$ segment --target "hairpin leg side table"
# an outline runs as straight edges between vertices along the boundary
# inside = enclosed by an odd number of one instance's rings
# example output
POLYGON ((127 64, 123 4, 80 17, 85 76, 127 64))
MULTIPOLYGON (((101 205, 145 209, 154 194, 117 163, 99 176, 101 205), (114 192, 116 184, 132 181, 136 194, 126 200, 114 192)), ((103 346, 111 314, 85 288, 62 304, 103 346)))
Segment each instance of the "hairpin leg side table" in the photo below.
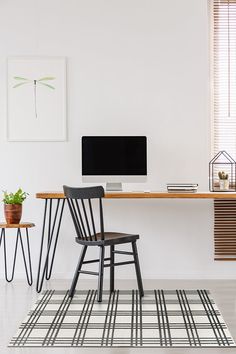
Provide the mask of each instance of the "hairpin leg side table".
POLYGON ((36 226, 32 223, 28 223, 12 224, 0 223, 0 228, 1 232, 0 237, 0 248, 3 242, 4 263, 5 267, 5 278, 7 282, 11 282, 14 277, 16 261, 18 246, 19 242, 21 247, 23 258, 26 275, 27 281, 29 285, 32 285, 33 281, 32 273, 31 256, 30 252, 29 233, 28 229, 36 226), (7 255, 7 243, 6 230, 9 229, 16 229, 16 237, 14 253, 12 269, 10 275, 8 274, 7 255), (26 247, 24 244, 22 237, 22 230, 25 230, 26 242, 26 247))

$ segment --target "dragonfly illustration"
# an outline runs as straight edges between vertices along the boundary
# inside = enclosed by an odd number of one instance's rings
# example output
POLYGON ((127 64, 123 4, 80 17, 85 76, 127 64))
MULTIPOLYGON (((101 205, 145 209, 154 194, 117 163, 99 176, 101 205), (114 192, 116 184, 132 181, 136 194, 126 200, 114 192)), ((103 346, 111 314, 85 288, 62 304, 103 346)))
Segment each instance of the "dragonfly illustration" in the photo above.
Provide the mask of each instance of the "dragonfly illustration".
POLYGON ((54 90, 56 88, 50 84, 47 83, 47 81, 55 80, 55 77, 47 76, 48 77, 43 77, 39 79, 30 79, 22 77, 16 76, 13 78, 19 83, 16 83, 13 87, 13 88, 17 88, 21 86, 29 84, 33 84, 34 94, 34 102, 35 116, 37 119, 37 86, 39 85, 43 85, 43 86, 54 90))

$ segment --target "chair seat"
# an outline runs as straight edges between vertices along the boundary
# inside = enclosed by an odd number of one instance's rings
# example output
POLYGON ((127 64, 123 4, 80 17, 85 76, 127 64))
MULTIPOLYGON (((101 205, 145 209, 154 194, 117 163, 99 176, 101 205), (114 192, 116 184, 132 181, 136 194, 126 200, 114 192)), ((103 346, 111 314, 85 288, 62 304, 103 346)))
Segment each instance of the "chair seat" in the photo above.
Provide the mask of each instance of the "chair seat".
MULTIPOLYGON (((135 234, 130 234, 114 232, 105 232, 104 235, 105 240, 101 240, 101 233, 98 233, 96 234, 97 240, 98 241, 92 241, 94 242, 81 240, 77 237, 76 238, 76 242, 80 244, 92 246, 102 245, 107 246, 105 245, 110 245, 121 244, 135 241, 135 240, 139 239, 139 235, 135 234)), ((94 240, 95 238, 93 235, 92 238, 94 240)))

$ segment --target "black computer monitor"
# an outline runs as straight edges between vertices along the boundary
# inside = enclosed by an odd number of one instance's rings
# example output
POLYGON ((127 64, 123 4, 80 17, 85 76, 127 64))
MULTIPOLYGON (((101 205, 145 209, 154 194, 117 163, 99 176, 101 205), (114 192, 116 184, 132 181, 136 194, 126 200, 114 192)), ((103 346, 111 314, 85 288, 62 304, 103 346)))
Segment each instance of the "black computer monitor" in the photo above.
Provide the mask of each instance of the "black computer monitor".
POLYGON ((144 136, 82 136, 82 176, 106 176, 106 180, 107 182, 115 176, 147 176, 147 138, 144 136))

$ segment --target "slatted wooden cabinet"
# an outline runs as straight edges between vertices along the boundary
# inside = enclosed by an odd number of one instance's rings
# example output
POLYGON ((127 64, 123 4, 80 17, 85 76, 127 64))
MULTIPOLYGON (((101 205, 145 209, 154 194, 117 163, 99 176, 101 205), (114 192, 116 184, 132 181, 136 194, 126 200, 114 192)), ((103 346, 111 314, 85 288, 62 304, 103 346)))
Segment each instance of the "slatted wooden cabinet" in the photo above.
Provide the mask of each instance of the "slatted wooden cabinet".
POLYGON ((214 238, 215 256, 215 260, 225 260, 223 261, 232 260, 236 260, 236 201, 227 199, 220 199, 218 200, 214 200, 214 238))

